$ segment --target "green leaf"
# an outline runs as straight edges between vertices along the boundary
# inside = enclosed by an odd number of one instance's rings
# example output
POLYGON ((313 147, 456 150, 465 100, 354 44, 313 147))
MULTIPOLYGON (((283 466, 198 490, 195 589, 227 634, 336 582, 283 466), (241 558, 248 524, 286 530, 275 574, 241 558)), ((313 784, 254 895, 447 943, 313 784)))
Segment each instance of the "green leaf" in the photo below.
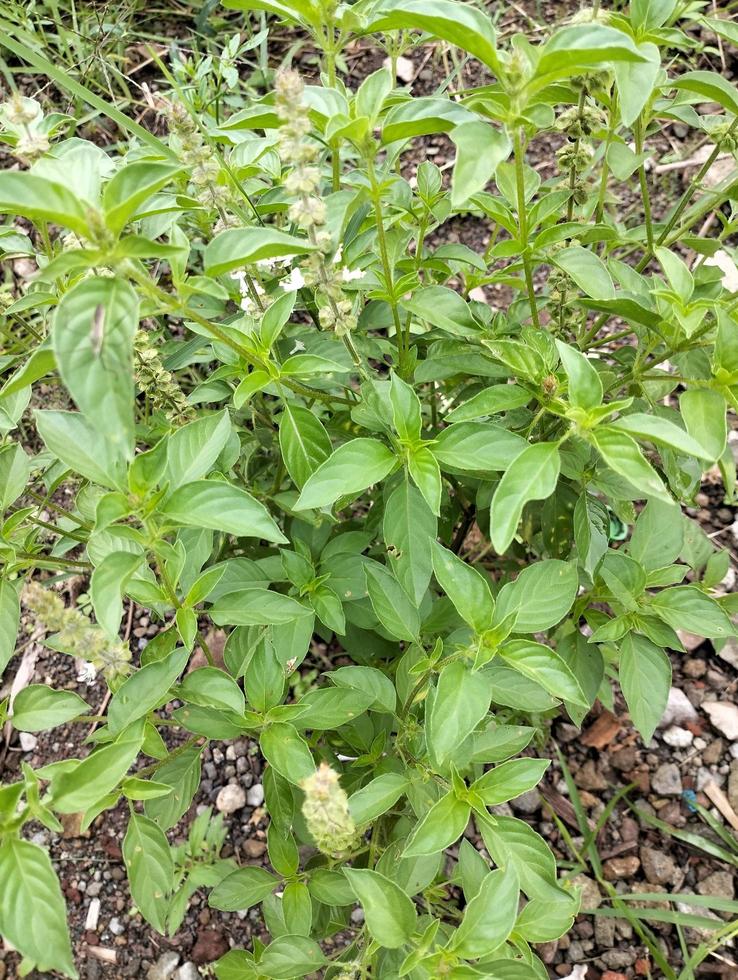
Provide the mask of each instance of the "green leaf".
POLYGON ((417 915, 413 902, 399 886, 379 872, 368 869, 344 868, 343 872, 363 909, 367 928, 372 938, 383 948, 392 949, 401 947, 411 939, 417 924, 417 915))
POLYGON ((392 635, 398 639, 412 641, 417 639, 420 628, 420 618, 416 606, 391 572, 378 562, 366 561, 364 568, 368 593, 373 608, 382 626, 392 635))
POLYGON ((439 769, 445 770, 454 753, 488 713, 491 697, 491 690, 486 677, 471 670, 469 666, 458 660, 443 667, 439 675, 430 713, 426 720, 426 741, 439 769))
POLYGON ((204 252, 205 274, 214 277, 265 259, 276 258, 308 253, 314 249, 307 239, 301 239, 269 227, 264 226, 248 228, 229 229, 219 233, 207 245, 204 252))
POLYGON ((391 713, 395 711, 397 698, 394 683, 382 670, 373 667, 354 665, 348 665, 329 672, 327 676, 338 686, 362 692, 368 694, 373 698, 370 704, 371 710, 391 713))
POLYGON ((189 658, 188 650, 176 649, 165 658, 148 663, 125 680, 115 693, 108 709, 108 727, 111 733, 116 734, 166 700, 171 687, 184 669, 189 658))
POLYGON ((594 252, 577 245, 553 253, 552 260, 559 268, 563 270, 586 295, 598 300, 610 300, 615 298, 615 291, 611 277, 604 263, 594 252))
POLYGON ((117 741, 97 749, 81 762, 53 779, 51 787, 53 808, 60 813, 74 813, 83 811, 97 802, 114 789, 137 757, 143 740, 143 728, 142 724, 121 735, 117 741))
POLYGON ((62 380, 88 423, 126 458, 132 459, 135 439, 134 422, 133 339, 139 323, 139 306, 137 294, 126 280, 101 276, 84 279, 65 294, 55 311, 52 330, 53 351, 62 380))
POLYGON ((565 27, 557 31, 541 48, 533 83, 528 85, 529 90, 536 91, 559 79, 572 77, 593 66, 612 62, 625 61, 642 62, 644 58, 631 38, 624 33, 611 27, 594 23, 565 27))
POLYGON ((503 554, 513 541, 524 506, 530 501, 544 499, 554 492, 559 477, 560 461, 557 443, 537 443, 527 447, 513 461, 500 480, 491 503, 491 541, 498 554, 503 554))
POLYGON ((435 803, 412 832, 403 853, 403 858, 407 858, 435 854, 444 850, 456 841, 467 827, 471 810, 468 804, 456 798, 453 793, 448 793, 435 803))
POLYGON ((460 104, 447 99, 428 96, 418 96, 394 106, 386 113, 382 129, 382 142, 387 143, 440 132, 448 132, 458 126, 476 119, 475 115, 460 104))
POLYGON ((432 544, 432 557, 434 573, 439 584, 449 598, 459 614, 478 634, 492 626, 495 612, 495 603, 488 580, 484 575, 433 539, 432 544))
POLYGON ((499 655, 506 663, 525 676, 539 684, 552 695, 585 707, 589 706, 576 678, 561 657, 553 650, 543 644, 525 639, 516 639, 506 643, 500 648, 499 655))
POLYGON ((632 721, 645 743, 649 742, 665 710, 671 683, 671 663, 666 653, 647 638, 631 632, 625 636, 620 645, 619 679, 632 721))
POLYGON ((634 439, 626 433, 611 426, 599 426, 592 433, 592 438, 605 463, 615 472, 624 478, 646 497, 654 497, 668 503, 674 503, 657 473, 643 455, 634 439))
POLYGON ((497 384, 484 389, 451 411, 446 417, 451 422, 469 421, 482 417, 510 411, 528 404, 532 396, 524 389, 514 384, 497 384))
POLYGON ((90 584, 90 595, 97 620, 112 639, 118 636, 123 609, 122 597, 128 583, 142 563, 142 557, 134 553, 122 551, 115 551, 107 554, 103 560, 93 571, 90 584))
POLYGON ((574 533, 579 563, 591 579, 596 567, 608 548, 610 525, 610 517, 604 504, 597 498, 583 491, 578 499, 574 512, 574 533))
POLYGON ((636 44, 638 52, 647 60, 639 63, 626 61, 617 61, 614 68, 618 94, 621 120, 624 126, 629 127, 634 123, 649 101, 653 93, 658 77, 661 65, 660 53, 657 45, 649 41, 644 41, 636 44))
POLYGON ((357 826, 362 826, 370 823, 389 810, 406 792, 411 784, 406 776, 399 773, 384 773, 373 779, 366 785, 352 794, 349 799, 349 807, 351 815, 357 826))
POLYGON ((711 638, 725 638, 734 635, 734 629, 728 616, 717 602, 694 586, 688 585, 665 589, 650 598, 650 608, 665 622, 676 630, 685 630, 700 636, 711 638))
POLYGON ((450 131, 450 137, 456 148, 456 155, 451 184, 451 203, 453 208, 460 208, 475 194, 482 190, 493 177, 498 165, 509 157, 512 147, 510 140, 506 133, 482 121, 473 121, 463 123, 450 131))
POLYGON ((634 527, 628 547, 628 553, 648 571, 668 566, 675 561, 681 553, 684 542, 684 522, 676 517, 673 507, 652 499, 641 512, 634 527))
MULTIPOLYGON (((665 418, 658 415, 641 413, 634 413, 622 416, 612 423, 611 427, 652 442, 658 445, 664 445, 682 454, 710 461, 714 459, 698 441, 677 425, 665 418)), ((722 418, 725 416, 725 404, 722 398, 718 395, 722 405, 722 418)), ((683 393, 683 400, 687 393, 683 393)))
POLYGON ((7 579, 0 579, 0 678, 14 653, 20 617, 20 604, 16 585, 7 579))
POLYGON ((725 398, 716 390, 705 388, 692 388, 682 393, 679 400, 680 409, 687 429, 693 440, 705 449, 700 457, 713 461, 720 458, 725 448, 727 435, 727 419, 725 398))
POLYGON ((471 790, 480 796, 486 806, 496 806, 514 799, 538 785, 550 763, 545 759, 535 759, 526 758, 507 761, 489 770, 472 784, 471 790))
POLYGON ((282 625, 291 623, 310 614, 310 610, 294 598, 264 588, 252 588, 228 593, 219 598, 210 609, 210 616, 217 625, 251 626, 256 625, 282 625))
POLYGON ((444 330, 453 335, 461 337, 478 335, 480 328, 472 316, 469 306, 457 292, 445 286, 436 285, 417 288, 410 299, 402 299, 401 306, 418 318, 444 330))
POLYGON ((553 893, 561 894, 556 885, 556 864, 553 854, 543 838, 521 819, 497 815, 493 827, 485 820, 480 827, 485 846, 496 863, 504 868, 513 867, 517 873, 522 888, 530 898, 540 897, 550 901, 553 893))
POLYGON ((598 407, 602 403, 603 395, 603 388, 599 373, 590 360, 574 348, 562 342, 557 340, 556 344, 568 379, 568 388, 569 400, 573 406, 586 410, 598 407))
POLYGON ((236 681, 225 671, 215 667, 205 666, 192 671, 186 675, 178 690, 179 697, 186 702, 204 707, 209 707, 232 712, 237 716, 243 715, 245 708, 244 694, 236 681))
POLYGON ((20 731, 33 732, 55 727, 87 713, 89 708, 84 700, 71 691, 56 690, 42 684, 35 684, 22 689, 14 699, 11 719, 14 727, 20 731))
POLYGON ((273 892, 280 880, 261 867, 245 867, 232 872, 220 881, 210 893, 208 900, 210 907, 229 912, 240 911, 245 911, 258 904, 273 892))
POLYGON ((448 947, 458 955, 467 959, 473 959, 489 955, 504 943, 512 931, 518 914, 519 896, 518 876, 513 866, 486 874, 479 889, 467 906, 461 923, 452 936, 448 947))
POLYGON ((118 234, 125 226, 143 202, 171 181, 172 177, 183 169, 182 164, 142 160, 123 166, 106 185, 103 194, 102 201, 106 225, 114 234, 118 234))
POLYGON ((3 884, 0 890, 0 933, 40 971, 57 970, 72 978, 77 978, 66 921, 66 909, 59 882, 48 855, 41 847, 13 836, 6 836, 0 843, 0 880, 3 884))
POLYGON ((210 472, 227 443, 232 431, 227 410, 220 413, 205 416, 180 427, 169 436, 166 442, 166 476, 171 491, 182 485, 199 480, 210 472))
POLYGON ((220 480, 200 480, 180 486, 166 501, 159 512, 177 524, 221 531, 238 536, 262 538, 274 543, 287 543, 286 539, 263 504, 258 501, 244 490, 220 480))
POLYGON ((201 762, 201 746, 191 746, 180 754, 166 760, 159 767, 156 774, 157 782, 172 786, 172 791, 168 796, 147 800, 144 805, 145 814, 155 821, 162 829, 166 830, 174 826, 187 810, 200 784, 201 762))
POLYGON ((579 583, 576 567, 573 563, 551 559, 533 563, 524 568, 514 581, 504 585, 497 597, 496 620, 500 624, 512 611, 518 611, 513 631, 521 633, 541 632, 558 624, 571 607, 577 594, 579 583))
POLYGON ((297 785, 315 771, 315 764, 307 744, 292 725, 280 722, 269 725, 260 735, 260 746, 266 760, 282 776, 291 783, 297 785))
POLYGON ((408 453, 408 471, 413 482, 419 489, 431 511, 436 517, 440 516, 442 488, 441 475, 439 465, 432 451, 426 446, 421 446, 408 453))
POLYGON ((19 443, 13 443, 0 450, 0 513, 4 513, 11 504, 18 498, 25 488, 29 478, 31 469, 30 459, 19 443))
POLYGON ((97 432, 92 427, 81 413, 50 410, 40 410, 35 413, 36 428, 47 448, 70 469, 94 483, 113 489, 122 489, 125 485, 125 471, 123 458, 113 451, 112 445, 97 432))
POLYGON ((296 486, 302 489, 310 477, 331 454, 332 450, 330 439, 323 425, 313 412, 302 406, 286 401, 279 422, 279 439, 280 449, 285 467, 296 486))
POLYGON ((174 887, 174 860, 166 837, 162 829, 151 819, 132 812, 123 843, 123 855, 133 900, 144 918, 160 933, 165 934, 168 908, 168 898, 174 887))
POLYGON ((27 172, 5 170, 0 175, 0 213, 22 215, 25 219, 35 222, 51 222, 68 228, 85 238, 89 235, 86 212, 86 205, 68 188, 37 175, 27 172))
POLYGON ((690 71, 670 80, 670 84, 675 88, 693 92, 703 97, 703 101, 716 102, 733 115, 738 115, 738 95, 734 84, 716 72, 702 71, 690 71))
POLYGON ((274 980, 287 980, 315 973, 328 962, 317 942, 304 936, 296 935, 284 935, 274 940, 263 952, 258 965, 258 973, 274 980))
POLYGON ((391 494, 385 505, 383 521, 383 535, 391 568, 405 590, 419 605, 425 595, 432 573, 431 546, 437 532, 437 521, 420 492, 404 479, 391 494))
POLYGON ((373 31, 391 31, 399 29, 412 29, 421 30, 454 44, 470 54, 495 71, 499 66, 496 50, 496 37, 491 20, 480 10, 470 5, 457 3, 452 0, 385 0, 366 29, 373 31))
POLYGON ((368 438, 356 438, 338 447, 309 477, 295 505, 295 510, 305 510, 330 506, 342 497, 350 497, 383 480, 396 464, 396 458, 389 448, 377 440, 368 438))
POLYGON ((470 422, 455 423, 442 430, 435 441, 432 451, 441 466, 464 471, 503 471, 509 468, 513 461, 526 447, 526 441, 521 437, 494 423, 470 422))

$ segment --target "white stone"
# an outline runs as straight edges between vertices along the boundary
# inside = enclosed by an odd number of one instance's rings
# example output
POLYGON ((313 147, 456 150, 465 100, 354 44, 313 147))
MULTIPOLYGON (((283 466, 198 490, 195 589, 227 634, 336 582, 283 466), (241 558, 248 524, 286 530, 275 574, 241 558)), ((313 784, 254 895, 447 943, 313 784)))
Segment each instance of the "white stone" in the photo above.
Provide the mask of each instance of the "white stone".
MULTIPOLYGON (((406 83, 412 82, 415 76, 415 67, 412 60, 403 56, 399 56, 396 60, 395 64, 396 70, 396 77, 406 83)), ((386 58, 383 63, 383 67, 391 71, 392 66, 392 62, 391 58, 386 58)))
POLYGON ((719 657, 738 670, 738 640, 730 636, 717 651, 719 657))
POLYGON ((36 748, 38 740, 36 736, 31 733, 25 732, 19 732, 19 740, 21 748, 23 752, 31 752, 36 748))
POLYGON ((262 784, 257 784, 251 785, 246 794, 246 801, 249 806, 254 807, 260 806, 264 801, 264 790, 262 784))
POLYGON ((101 903, 99 898, 93 898, 89 905, 85 922, 85 930, 90 931, 96 931, 99 919, 100 909, 101 903))
POLYGON ((584 964, 577 964, 573 966, 572 972, 564 977, 563 980, 586 980, 588 973, 588 966, 584 964))
POLYGON ((686 729, 673 725, 664 731, 663 736, 663 741, 668 745, 675 748, 684 748, 690 745, 694 738, 693 733, 686 729))
POLYGON ((738 706, 731 702, 723 701, 710 701, 708 702, 703 702, 702 707, 708 715, 713 726, 725 736, 732 741, 738 740, 738 706))
POLYGON ((200 980, 201 975, 195 963, 190 961, 183 964, 178 970, 175 976, 175 980, 200 980))
POLYGON ((669 692, 667 704, 659 724, 658 728, 666 728, 672 725, 697 720, 697 712, 683 691, 677 688, 672 687, 669 692))
POLYGON ((223 787, 219 792, 216 799, 216 807, 219 812, 229 815, 242 808, 246 802, 246 794, 240 785, 230 783, 223 787))

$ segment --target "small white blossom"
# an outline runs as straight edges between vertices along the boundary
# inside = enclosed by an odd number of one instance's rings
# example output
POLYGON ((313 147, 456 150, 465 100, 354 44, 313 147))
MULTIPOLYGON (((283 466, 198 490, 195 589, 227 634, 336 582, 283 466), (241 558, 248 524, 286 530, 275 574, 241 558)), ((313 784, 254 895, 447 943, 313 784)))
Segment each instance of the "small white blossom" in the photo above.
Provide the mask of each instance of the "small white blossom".
POLYGON ((342 281, 347 283, 364 277, 364 273, 361 269, 351 270, 345 266, 341 270, 342 281))
POLYGON ((298 340, 296 340, 293 347, 290 351, 290 356, 295 354, 301 352, 305 351, 305 344, 298 340))
POLYGON ((295 292, 304 287, 305 285, 305 279, 299 267, 293 267, 289 276, 281 282, 281 288, 287 292, 295 292))

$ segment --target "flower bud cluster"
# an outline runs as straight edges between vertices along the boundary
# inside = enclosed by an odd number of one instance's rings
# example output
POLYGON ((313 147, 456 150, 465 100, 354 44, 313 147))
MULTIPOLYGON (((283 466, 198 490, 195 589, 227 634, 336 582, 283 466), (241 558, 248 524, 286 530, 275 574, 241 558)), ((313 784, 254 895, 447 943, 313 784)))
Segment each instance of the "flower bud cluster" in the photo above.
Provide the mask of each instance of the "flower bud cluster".
POLYGON ((587 104, 570 106, 559 115, 556 121, 556 128, 565 133, 570 139, 575 140, 591 136, 596 129, 606 124, 605 114, 598 108, 587 104))
POLYGON ((305 794, 302 810, 310 834, 319 850, 329 856, 340 857, 355 846, 357 838, 356 826, 349 811, 347 795, 340 785, 338 773, 325 763, 321 763, 317 770, 300 784, 305 794))
POLYGON ((277 114, 282 122, 280 129, 278 149, 283 164, 293 166, 284 183, 285 189, 296 198, 288 212, 289 219, 306 233, 315 250, 299 267, 293 269, 289 277, 281 284, 288 292, 307 286, 315 289, 320 323, 325 330, 332 330, 339 336, 348 334, 355 328, 357 322, 352 303, 344 293, 343 284, 362 274, 345 268, 339 270, 336 266, 340 252, 330 260, 333 249, 332 239, 325 227, 327 216, 326 204, 320 195, 320 171, 316 164, 319 154, 319 147, 315 142, 307 139, 310 129, 308 109, 304 102, 304 86, 299 74, 289 69, 278 74, 275 84, 275 103, 277 114))
POLYGON ((194 197, 205 207, 221 210, 229 205, 231 197, 229 189, 218 181, 221 171, 220 165, 212 150, 204 140, 201 133, 190 115, 181 103, 161 99, 160 104, 169 126, 173 139, 173 147, 188 170, 190 186, 194 197))
POLYGON ((169 421, 182 422, 190 419, 194 416, 194 412, 172 373, 164 368, 157 350, 151 343, 146 331, 139 330, 134 337, 134 377, 139 390, 148 397, 154 409, 163 411, 169 421))
POLYGON ((85 676, 91 678, 99 670, 109 681, 129 673, 131 655, 128 645, 117 639, 111 640, 101 628, 93 623, 79 610, 66 607, 59 596, 35 582, 28 582, 23 593, 23 602, 45 628, 58 634, 59 642, 66 652, 86 662, 88 666, 85 676))
POLYGON ((0 106, 0 117, 9 130, 14 132, 17 137, 13 150, 14 155, 25 163, 30 164, 48 150, 50 145, 47 135, 41 131, 40 126, 43 120, 43 113, 40 105, 36 100, 14 93, 9 100, 0 106))

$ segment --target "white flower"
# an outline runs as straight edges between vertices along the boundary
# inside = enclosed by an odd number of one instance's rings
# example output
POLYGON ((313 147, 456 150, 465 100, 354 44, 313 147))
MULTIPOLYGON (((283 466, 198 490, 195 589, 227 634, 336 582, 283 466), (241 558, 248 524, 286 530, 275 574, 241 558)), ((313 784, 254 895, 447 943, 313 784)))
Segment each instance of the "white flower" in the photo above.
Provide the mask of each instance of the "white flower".
POLYGON ((97 675, 97 671, 95 667, 92 663, 83 661, 78 661, 80 667, 77 679, 78 683, 92 684, 96 679, 97 675))
POLYGON ((290 351, 290 356, 300 352, 305 351, 305 344, 298 340, 296 340, 293 347, 290 351))
POLYGON ((332 264, 337 265, 341 261, 343 248, 342 244, 339 244, 338 248, 332 260, 332 264))
POLYGON ((344 266, 341 271, 341 277, 343 281, 347 283, 359 279, 363 278, 364 274, 363 270, 358 269, 354 270, 350 270, 348 267, 344 266))
POLYGON ((289 276, 280 283, 282 289, 288 292, 295 292, 304 287, 305 281, 302 273, 299 267, 293 267, 289 276))

